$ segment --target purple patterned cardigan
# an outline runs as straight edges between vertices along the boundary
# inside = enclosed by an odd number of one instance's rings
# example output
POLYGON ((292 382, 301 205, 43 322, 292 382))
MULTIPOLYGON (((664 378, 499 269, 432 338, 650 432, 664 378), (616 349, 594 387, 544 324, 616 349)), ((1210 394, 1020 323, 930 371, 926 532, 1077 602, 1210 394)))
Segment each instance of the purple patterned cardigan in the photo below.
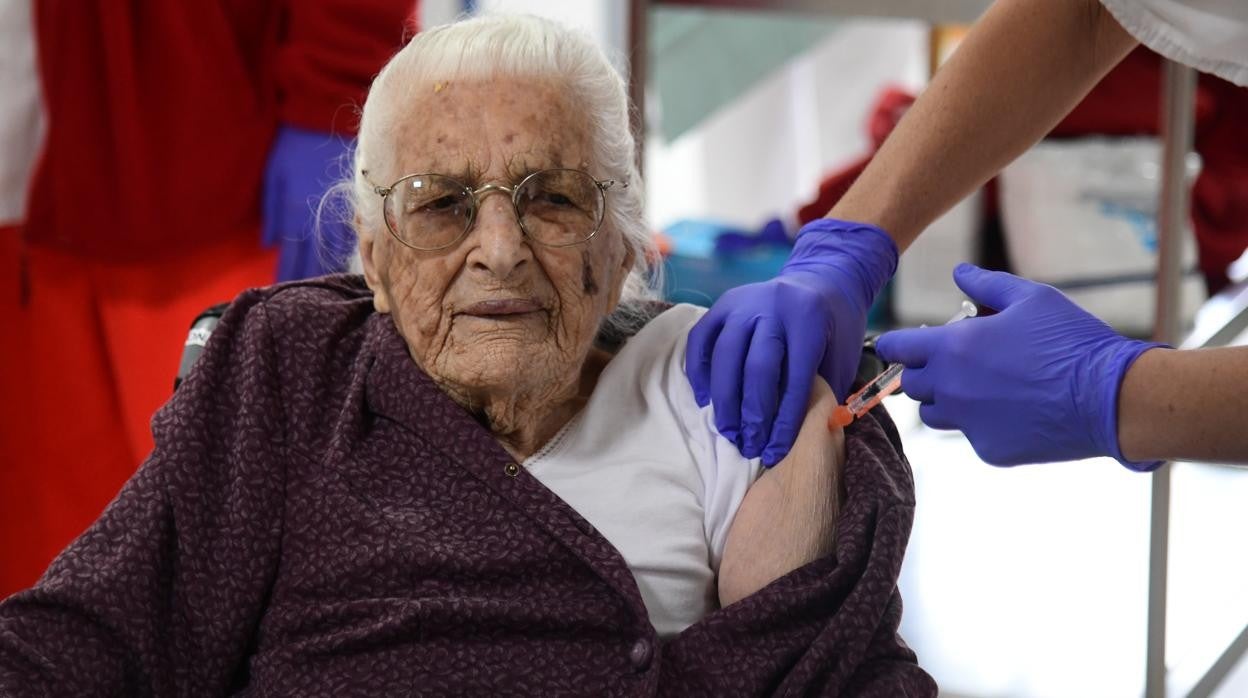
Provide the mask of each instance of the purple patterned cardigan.
POLYGON ((902 602, 895 586, 912 519, 914 486, 891 425, 881 410, 847 430, 846 500, 835 553, 793 572, 746 599, 706 617, 671 641, 660 644, 626 562, 591 524, 512 461, 491 435, 414 365, 390 318, 373 312, 370 294, 358 277, 340 276, 246 292, 228 310, 192 376, 154 419, 156 449, 95 524, 56 559, 37 585, 0 603, 0 695, 389 695, 398 694, 655 695, 834 695, 935 696, 935 685, 897 635, 902 602))

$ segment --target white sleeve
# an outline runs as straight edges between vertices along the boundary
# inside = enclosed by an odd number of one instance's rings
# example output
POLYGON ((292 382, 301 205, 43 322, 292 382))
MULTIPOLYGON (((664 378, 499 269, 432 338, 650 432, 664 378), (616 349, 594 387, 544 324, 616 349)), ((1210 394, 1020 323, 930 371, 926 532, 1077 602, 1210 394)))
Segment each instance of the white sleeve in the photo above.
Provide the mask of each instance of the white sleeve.
POLYGON ((1099 0, 1128 33, 1147 47, 1169 59, 1215 75, 1241 86, 1248 86, 1248 0, 1099 0))
POLYGON ((713 569, 718 572, 729 528, 749 488, 762 473, 761 460, 744 458, 734 444, 721 436, 715 426, 712 407, 698 408, 684 368, 687 333, 707 310, 696 306, 680 304, 664 313, 671 314, 679 334, 668 371, 669 383, 666 388, 674 410, 680 416, 703 481, 704 523, 713 569))

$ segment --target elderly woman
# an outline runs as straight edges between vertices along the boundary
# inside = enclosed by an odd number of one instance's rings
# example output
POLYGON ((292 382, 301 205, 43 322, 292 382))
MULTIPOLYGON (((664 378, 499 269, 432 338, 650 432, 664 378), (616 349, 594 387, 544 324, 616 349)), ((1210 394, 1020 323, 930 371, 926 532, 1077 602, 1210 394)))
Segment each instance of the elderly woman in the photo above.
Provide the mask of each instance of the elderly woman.
POLYGON ((542 19, 492 17, 466 21, 418 36, 378 75, 363 110, 350 192, 364 273, 247 292, 228 311, 192 376, 154 420, 157 449, 96 524, 58 558, 37 585, 0 605, 0 693, 131 694, 651 694, 805 692, 935 693, 896 634, 899 606, 894 585, 913 506, 906 466, 881 424, 869 416, 846 433, 826 427, 834 396, 820 383, 795 450, 766 473, 716 433, 710 411, 699 409, 683 374, 684 337, 703 311, 682 305, 662 311, 647 292, 654 256, 644 224, 623 86, 601 53, 584 39, 542 19))

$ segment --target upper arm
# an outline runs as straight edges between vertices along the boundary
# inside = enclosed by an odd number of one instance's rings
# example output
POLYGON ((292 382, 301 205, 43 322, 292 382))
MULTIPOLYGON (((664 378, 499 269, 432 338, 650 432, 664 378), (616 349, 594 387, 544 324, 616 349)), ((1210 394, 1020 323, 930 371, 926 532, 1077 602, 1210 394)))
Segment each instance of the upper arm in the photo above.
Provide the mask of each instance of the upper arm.
POLYGON ((726 605, 757 591, 770 582, 832 551, 836 524, 841 497, 841 471, 845 456, 844 432, 839 428, 829 429, 828 418, 837 401, 822 378, 816 378, 812 390, 808 411, 793 448, 779 464, 763 473, 748 490, 730 526, 719 575, 719 590, 722 604, 726 605))

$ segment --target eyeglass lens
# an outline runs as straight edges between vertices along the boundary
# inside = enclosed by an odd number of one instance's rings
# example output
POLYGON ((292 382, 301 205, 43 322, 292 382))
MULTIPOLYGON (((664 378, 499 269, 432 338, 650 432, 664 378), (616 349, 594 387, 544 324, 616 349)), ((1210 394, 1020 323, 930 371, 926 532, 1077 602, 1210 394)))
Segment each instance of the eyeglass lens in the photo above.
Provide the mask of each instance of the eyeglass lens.
MULTIPOLYGON (((521 226, 532 239, 547 245, 569 245, 588 239, 596 230, 602 219, 605 205, 603 192, 591 176, 575 170, 544 170, 527 177, 516 189, 513 199, 521 226)), ((464 185, 448 177, 430 174, 406 177, 395 184, 385 200, 386 221, 395 235, 407 244, 420 249, 435 249, 452 244, 465 233, 471 223, 473 214, 473 193, 464 185)))

